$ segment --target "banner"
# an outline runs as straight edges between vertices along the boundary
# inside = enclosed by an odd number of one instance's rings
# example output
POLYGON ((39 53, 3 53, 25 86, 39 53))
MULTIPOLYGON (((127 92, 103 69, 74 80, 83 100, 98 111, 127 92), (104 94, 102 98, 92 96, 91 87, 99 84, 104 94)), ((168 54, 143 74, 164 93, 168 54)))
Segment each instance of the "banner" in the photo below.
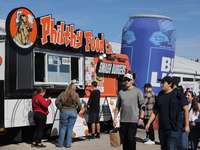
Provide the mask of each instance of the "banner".
MULTIPOLYGON (((107 97, 107 99, 109 106, 112 118, 114 121, 114 115, 115 109, 117 102, 117 97, 107 97)), ((117 122, 116 127, 120 127, 120 113, 121 109, 120 109, 118 114, 117 117, 117 122)))

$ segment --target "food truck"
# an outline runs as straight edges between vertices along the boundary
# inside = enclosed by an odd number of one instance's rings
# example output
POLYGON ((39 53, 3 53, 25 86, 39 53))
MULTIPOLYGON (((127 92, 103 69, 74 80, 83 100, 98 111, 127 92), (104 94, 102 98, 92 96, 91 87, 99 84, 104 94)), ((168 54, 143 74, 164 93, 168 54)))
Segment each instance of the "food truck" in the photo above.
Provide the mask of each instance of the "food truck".
POLYGON ((60 93, 65 90, 68 84, 72 82, 76 84, 78 93, 83 106, 87 103, 90 93, 86 88, 92 89, 91 84, 92 81, 98 81, 98 88, 101 92, 100 105, 100 121, 111 120, 110 110, 105 100, 108 98, 112 99, 117 97, 118 87, 118 77, 125 74, 130 71, 129 58, 123 54, 116 54, 112 52, 112 48, 108 41, 105 38, 103 33, 99 33, 97 37, 93 36, 91 31, 83 31, 79 29, 75 29, 74 24, 67 25, 64 21, 59 21, 55 24, 55 19, 52 18, 52 15, 48 15, 36 18, 32 12, 29 9, 22 7, 14 9, 9 13, 5 22, 0 22, 5 24, 5 28, 0 33, 0 90, 0 138, 4 137, 8 137, 11 139, 20 139, 27 128, 26 132, 30 132, 34 124, 31 100, 34 92, 40 86, 45 87, 46 91, 45 98, 52 97, 52 102, 49 107, 49 113, 47 117, 47 121, 45 131, 49 131, 52 127, 55 121, 56 115, 59 116, 58 112, 55 106, 55 100, 60 93))

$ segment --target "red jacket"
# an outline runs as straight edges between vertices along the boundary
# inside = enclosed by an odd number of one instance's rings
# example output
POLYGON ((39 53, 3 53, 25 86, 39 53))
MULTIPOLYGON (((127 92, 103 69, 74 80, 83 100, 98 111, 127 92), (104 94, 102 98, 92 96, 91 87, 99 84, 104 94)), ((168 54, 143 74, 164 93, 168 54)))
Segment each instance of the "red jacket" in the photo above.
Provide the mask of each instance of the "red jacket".
POLYGON ((50 104, 51 100, 49 99, 46 101, 44 97, 40 94, 39 94, 35 96, 33 96, 32 101, 32 107, 34 113, 36 111, 41 112, 45 114, 48 115, 49 111, 48 112, 48 107, 50 104))

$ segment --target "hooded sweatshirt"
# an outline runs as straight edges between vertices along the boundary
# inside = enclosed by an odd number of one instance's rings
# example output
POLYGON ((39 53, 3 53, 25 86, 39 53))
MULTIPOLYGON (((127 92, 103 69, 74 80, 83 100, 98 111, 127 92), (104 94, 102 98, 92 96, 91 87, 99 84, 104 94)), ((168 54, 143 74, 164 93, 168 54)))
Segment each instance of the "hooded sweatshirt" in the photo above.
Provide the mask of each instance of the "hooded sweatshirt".
POLYGON ((37 112, 35 111, 43 113, 46 115, 48 115, 49 112, 48 109, 49 104, 50 106, 51 100, 49 99, 46 101, 44 97, 40 94, 39 94, 35 96, 33 96, 32 101, 32 106, 33 112, 37 112))

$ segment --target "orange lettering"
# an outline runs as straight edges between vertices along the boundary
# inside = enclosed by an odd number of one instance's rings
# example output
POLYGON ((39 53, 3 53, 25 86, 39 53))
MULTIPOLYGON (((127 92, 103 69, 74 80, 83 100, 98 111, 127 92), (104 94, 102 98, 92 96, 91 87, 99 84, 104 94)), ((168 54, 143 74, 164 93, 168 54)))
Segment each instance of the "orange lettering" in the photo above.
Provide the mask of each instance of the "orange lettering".
POLYGON ((92 35, 91 31, 86 31, 85 33, 84 31, 84 36, 86 40, 85 51, 88 51, 86 52, 90 51, 89 47, 91 35, 92 35))
POLYGON ((99 52, 99 47, 100 49, 99 42, 99 38, 96 38, 96 52, 99 52))
POLYGON ((56 44, 57 34, 57 32, 55 28, 54 27, 54 19, 52 19, 51 22, 51 28, 50 39, 50 43, 56 44))
POLYGON ((94 51, 95 51, 95 38, 93 37, 91 37, 91 45, 90 43, 91 47, 91 50, 94 51))
POLYGON ((82 37, 83 33, 80 29, 80 31, 77 31, 77 40, 78 40, 76 44, 77 48, 81 47, 82 45, 82 37))
POLYGON ((51 15, 47 16, 40 18, 40 23, 42 26, 42 33, 41 44, 43 45, 48 42, 47 39, 47 37, 50 33, 50 25, 51 15))
POLYGON ((106 53, 109 54, 111 53, 111 45, 109 45, 108 41, 105 40, 105 43, 106 53))
POLYGON ((91 50, 91 51, 95 52, 105 53, 105 52, 109 54, 112 53, 112 48, 108 41, 104 40, 104 35, 103 33, 99 33, 98 36, 98 38, 92 36, 92 31, 87 31, 83 32, 82 30, 78 30, 74 31, 74 25, 65 25, 64 22, 60 21, 61 22, 57 22, 57 25, 54 25, 54 19, 51 19, 51 15, 43 17, 40 18, 40 23, 42 27, 42 36, 41 41, 42 45, 47 44, 45 43, 49 42, 53 44, 57 44, 61 45, 65 44, 66 48, 70 43, 70 47, 78 49, 77 48, 83 47, 82 46, 83 39, 83 35, 84 33, 85 43, 85 51, 88 52, 91 50), (48 37, 49 39, 51 41, 48 41, 48 37))
POLYGON ((60 41, 61 32, 60 34, 60 32, 61 28, 58 24, 57 27, 57 43, 61 42, 60 41))
POLYGON ((71 42, 70 46, 74 48, 76 48, 76 35, 74 33, 74 25, 70 25, 71 38, 71 42))
POLYGON ((112 53, 112 49, 111 45, 109 45, 109 49, 108 53, 112 54, 110 53, 112 53))
POLYGON ((64 29, 64 22, 61 22, 61 28, 60 35, 59 39, 60 39, 59 43, 60 45, 64 44, 64 36, 63 38, 64 33, 63 35, 64 29))
POLYGON ((101 37, 100 40, 101 38, 100 43, 100 53, 104 53, 104 34, 101 34, 100 37, 101 37))
POLYGON ((67 47, 69 45, 70 41, 69 36, 70 38, 69 26, 66 25, 66 31, 64 32, 65 40, 65 46, 67 47))

